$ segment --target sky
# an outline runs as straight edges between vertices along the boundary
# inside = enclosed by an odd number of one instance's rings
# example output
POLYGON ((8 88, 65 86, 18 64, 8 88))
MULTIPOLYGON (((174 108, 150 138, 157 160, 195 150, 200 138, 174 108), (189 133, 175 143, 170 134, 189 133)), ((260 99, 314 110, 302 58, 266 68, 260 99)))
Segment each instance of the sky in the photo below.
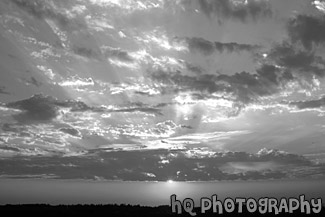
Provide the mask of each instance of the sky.
POLYGON ((2 0, 0 6, 0 177, 4 179, 74 179, 78 180, 167 181, 262 180, 306 178, 311 179, 323 178, 325 174, 325 92, 325 1, 307 0, 144 0, 2 0))

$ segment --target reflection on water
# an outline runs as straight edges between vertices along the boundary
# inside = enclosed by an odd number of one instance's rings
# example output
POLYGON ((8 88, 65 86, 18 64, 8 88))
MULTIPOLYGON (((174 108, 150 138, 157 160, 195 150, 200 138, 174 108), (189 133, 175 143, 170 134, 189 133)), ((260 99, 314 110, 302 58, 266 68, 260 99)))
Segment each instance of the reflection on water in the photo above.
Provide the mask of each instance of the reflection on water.
POLYGON ((311 181, 307 180, 281 181, 249 181, 215 182, 175 182, 171 181, 167 182, 115 182, 71 180, 18 180, 0 179, 0 204, 35 203, 64 204, 115 204, 124 203, 146 205, 156 205, 169 204, 169 199, 172 194, 176 194, 178 199, 189 197, 193 198, 197 205, 200 197, 209 197, 214 194, 218 194, 218 198, 233 197, 278 197, 278 198, 291 196, 296 197, 301 194, 305 194, 307 198, 313 197, 316 198, 325 198, 325 184, 324 180, 319 180, 311 181))

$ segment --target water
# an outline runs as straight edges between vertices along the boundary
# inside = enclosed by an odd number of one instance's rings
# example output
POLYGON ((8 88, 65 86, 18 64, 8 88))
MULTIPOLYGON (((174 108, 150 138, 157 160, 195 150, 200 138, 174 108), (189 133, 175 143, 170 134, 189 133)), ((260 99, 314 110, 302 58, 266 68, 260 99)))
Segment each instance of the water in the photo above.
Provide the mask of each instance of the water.
POLYGON ((307 198, 325 198, 325 184, 324 180, 296 180, 258 181, 204 182, 118 182, 96 181, 72 180, 52 180, 30 179, 0 179, 0 204, 22 204, 31 203, 64 204, 133 204, 148 205, 152 206, 169 204, 171 194, 176 194, 178 199, 183 199, 187 197, 193 198, 197 206, 201 197, 210 197, 216 193, 220 199, 227 197, 252 197, 256 198, 263 197, 297 197, 302 194, 305 194, 307 198))

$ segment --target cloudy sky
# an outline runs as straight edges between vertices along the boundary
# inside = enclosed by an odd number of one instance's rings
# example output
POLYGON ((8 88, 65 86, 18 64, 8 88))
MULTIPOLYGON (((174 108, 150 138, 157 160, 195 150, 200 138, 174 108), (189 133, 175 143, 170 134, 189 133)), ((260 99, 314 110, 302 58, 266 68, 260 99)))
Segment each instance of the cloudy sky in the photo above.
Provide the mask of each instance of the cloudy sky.
POLYGON ((325 1, 306 0, 143 0, 1 0, 0 8, 0 178, 39 178, 105 180, 171 180, 186 181, 209 180, 255 180, 297 178, 317 178, 325 176, 325 81, 325 1))

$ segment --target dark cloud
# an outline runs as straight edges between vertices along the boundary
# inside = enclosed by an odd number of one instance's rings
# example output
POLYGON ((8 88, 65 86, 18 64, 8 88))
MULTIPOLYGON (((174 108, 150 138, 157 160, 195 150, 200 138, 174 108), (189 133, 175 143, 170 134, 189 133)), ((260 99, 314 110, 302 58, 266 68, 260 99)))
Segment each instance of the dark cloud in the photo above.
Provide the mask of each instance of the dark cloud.
POLYGON ((71 100, 61 101, 53 97, 49 96, 45 96, 41 94, 36 94, 29 98, 24 100, 8 103, 6 105, 7 107, 21 110, 22 112, 13 116, 20 122, 25 122, 23 123, 32 122, 37 122, 50 121, 58 116, 58 111, 60 107, 69 108, 71 112, 76 112, 89 111, 98 112, 103 111, 103 108, 91 107, 80 101, 71 100))
POLYGON ((114 59, 118 60, 122 62, 134 62, 134 59, 130 56, 128 52, 118 48, 115 49, 111 48, 100 49, 96 47, 91 47, 88 45, 87 47, 86 45, 82 46, 75 45, 72 47, 72 51, 76 54, 80 56, 86 57, 91 59, 102 60, 105 58, 114 59))
POLYGON ((4 132, 16 132, 16 133, 20 132, 20 129, 15 126, 14 124, 4 123, 1 128, 4 132))
POLYGON ((192 129, 193 129, 193 127, 188 125, 181 125, 181 128, 192 129))
POLYGON ((272 12, 271 7, 267 1, 248 0, 246 5, 243 3, 239 4, 235 4, 230 0, 198 0, 199 5, 204 14, 210 18, 218 17, 219 21, 223 19, 231 19, 238 20, 243 22, 250 19, 257 20, 262 17, 272 17, 272 12))
POLYGON ((194 76, 182 75, 180 71, 174 72, 167 72, 163 70, 158 70, 149 74, 152 79, 166 84, 169 84, 174 87, 174 92, 185 91, 196 91, 212 93, 230 93, 234 95, 239 102, 246 104, 257 100, 261 97, 271 95, 280 91, 283 85, 279 81, 282 77, 278 75, 280 72, 274 65, 262 65, 258 70, 256 74, 245 72, 236 73, 232 75, 221 74, 217 75, 205 74, 194 76))
POLYGON ((216 50, 216 49, 213 42, 211 42, 202 38, 198 38, 194 37, 196 38, 185 38, 185 40, 187 43, 190 50, 198 51, 204 54, 205 55, 209 55, 213 54, 216 50))
POLYGON ((323 58, 319 56, 315 55, 315 53, 310 51, 296 49, 298 48, 292 44, 288 42, 284 42, 274 47, 273 47, 268 57, 275 62, 275 64, 285 68, 294 74, 298 75, 299 77, 303 76, 304 77, 311 77, 311 75, 314 75, 322 77, 324 76, 325 62, 323 58))
POLYGON ((193 65, 189 63, 186 63, 185 65, 187 70, 196 74, 201 74, 205 71, 204 70, 202 67, 193 65))
POLYGON ((72 51, 76 54, 80 56, 92 59, 100 60, 102 59, 102 55, 99 49, 88 48, 88 47, 74 45, 72 48, 72 51))
POLYGON ((4 94, 9 95, 10 93, 5 90, 7 89, 3 86, 0 86, 0 94, 4 94))
POLYGON ((277 75, 278 69, 273 65, 265 64, 260 67, 262 68, 257 69, 257 74, 266 81, 271 83, 275 85, 278 85, 278 80, 277 75))
MULTIPOLYGON (((283 89, 288 82, 295 80, 299 82, 304 88, 306 84, 313 85, 313 78, 324 77, 325 67, 325 60, 314 51, 309 49, 312 44, 319 44, 323 42, 322 30, 314 34, 315 30, 306 23, 310 23, 315 26, 321 27, 323 24, 323 18, 318 18, 306 16, 298 16, 288 22, 289 39, 285 40, 279 44, 275 44, 269 52, 267 58, 265 58, 255 72, 238 72, 232 75, 223 74, 215 75, 203 75, 198 68, 196 76, 183 75, 181 71, 169 72, 160 69, 149 74, 152 79, 166 84, 170 84, 171 87, 166 93, 185 91, 198 91, 204 94, 204 92, 213 93, 229 93, 233 95, 239 103, 246 104, 258 101, 261 97, 270 96, 279 92, 283 89), (301 41, 304 46, 299 46, 298 41, 301 41)), ((185 40, 188 46, 191 51, 197 51, 205 55, 210 55, 216 52, 228 52, 253 51, 259 48, 258 46, 245 44, 212 42, 201 38, 194 37, 192 38, 186 37, 184 38, 176 38, 176 40, 185 40)), ((200 1, 203 6, 212 13, 214 6, 226 7, 221 5, 230 5, 229 1, 200 1)), ((244 7, 242 4, 239 8, 244 7)), ((246 5, 252 4, 252 2, 246 5)))
POLYGON ((231 92, 237 97, 238 101, 245 103, 249 103, 254 101, 258 101, 260 97, 269 96, 276 93, 280 91, 282 86, 278 84, 277 78, 276 71, 274 67, 269 65, 265 65, 257 70, 257 74, 253 74, 246 72, 235 73, 234 75, 219 75, 218 78, 221 81, 223 81, 229 84, 230 88, 227 89, 231 92))
POLYGON ((77 130, 73 128, 62 128, 58 130, 60 130, 60 131, 71 135, 74 136, 78 137, 79 135, 80 137, 80 132, 77 130))
POLYGON ((0 145, 0 149, 2 150, 9 151, 18 152, 21 151, 17 148, 8 146, 4 146, 0 145))
POLYGON ((34 95, 34 96, 28 99, 15 102, 7 104, 7 107, 18 109, 22 110, 23 112, 14 116, 19 122, 41 121, 47 121, 51 120, 57 116, 57 108, 55 107, 53 102, 54 98, 50 97, 45 97, 42 95, 34 95))
MULTIPOLYGON (((121 112, 129 113, 136 112, 150 113, 158 115, 162 115, 161 110, 162 109, 158 107, 160 106, 150 106, 141 102, 133 102, 135 103, 130 103, 130 104, 124 107, 117 108, 113 109, 109 109, 106 111, 111 113, 114 112, 120 113, 121 112)), ((142 93, 137 93, 140 94, 144 94, 142 93)))
MULTIPOLYGON (((103 107, 93 107, 88 105, 81 101, 72 100, 68 100, 62 101, 50 96, 45 96, 41 94, 37 94, 27 99, 6 104, 7 107, 21 110, 22 112, 13 116, 16 120, 22 123, 39 122, 46 122, 56 118, 59 113, 59 108, 69 108, 71 112, 93 112, 108 113, 121 112, 130 113, 135 112, 152 113, 158 115, 162 115, 160 108, 154 106, 152 107, 147 105, 141 104, 129 105, 129 106, 112 109, 108 109, 103 107)), ((65 128, 61 128, 60 131, 73 135, 80 134, 74 130, 76 129, 65 128)))
POLYGON ((176 38, 174 39, 180 41, 185 40, 188 46, 191 51, 196 51, 200 52, 205 55, 210 55, 214 53, 215 52, 223 53, 224 52, 239 52, 246 51, 250 52, 254 51, 260 47, 256 45, 242 44, 236 43, 234 42, 230 43, 212 42, 202 38, 196 37, 188 37, 184 38, 176 38))
POLYGON ((324 44, 325 40, 325 17, 323 16, 318 16, 302 15, 300 14, 295 17, 288 22, 287 27, 290 38, 295 42, 301 42, 306 49, 310 49, 315 45, 324 44))
POLYGON ((118 59, 119 61, 126 62, 132 62, 135 60, 127 53, 129 52, 119 49, 107 49, 105 52, 105 57, 108 58, 118 59))
POLYGON ((323 97, 319 99, 306 101, 302 101, 290 102, 289 105, 297 107, 299 109, 319 108, 325 106, 325 96, 323 96, 323 97))
MULTIPOLYGON (((318 18, 311 17, 302 15, 303 16, 298 15, 297 17, 289 21, 287 26, 289 38, 278 44, 275 44, 268 53, 267 57, 260 68, 256 70, 259 80, 262 80, 267 83, 265 91, 269 92, 261 92, 253 91, 253 93, 257 93, 257 95, 270 95, 279 91, 279 87, 283 87, 287 82, 295 80, 301 84, 302 88, 313 85, 313 79, 316 78, 324 77, 325 73, 325 60, 316 54, 315 50, 310 49, 312 45, 321 43, 321 37, 314 35, 312 28, 315 27, 309 27, 306 23, 318 23, 317 26, 321 23, 318 18), (301 47, 300 41, 303 45, 301 47)), ((259 87, 255 90, 261 91, 262 87, 257 85, 261 82, 255 83, 254 87, 259 87)), ((253 80, 252 78, 250 84, 246 84, 252 88, 253 80)), ((248 76, 243 76, 246 78, 241 77, 243 83, 248 76)), ((250 87, 248 91, 253 90, 250 87)), ((241 93, 243 93, 241 88, 241 93)))
POLYGON ((143 181, 147 180, 158 181, 165 181, 171 179, 177 181, 190 181, 237 180, 245 180, 250 179, 257 180, 291 178, 302 178, 317 174, 323 174, 324 169, 324 165, 319 164, 317 165, 301 156, 287 153, 275 150, 268 150, 264 149, 256 154, 252 154, 244 152, 212 152, 208 155, 205 154, 207 150, 198 148, 183 150, 150 150, 128 151, 120 151, 106 148, 93 150, 81 156, 72 156, 68 157, 53 156, 49 157, 41 156, 34 158, 31 162, 29 157, 17 157, 14 159, 0 159, 3 174, 11 175, 28 174, 38 174, 49 173, 54 174, 62 179, 94 179, 95 176, 110 180, 143 181))
POLYGON ((35 86, 38 87, 42 86, 42 82, 38 81, 35 77, 32 76, 28 81, 26 78, 25 82, 26 80, 27 84, 30 84, 35 86))
POLYGON ((214 42, 217 51, 218 50, 220 52, 225 52, 223 51, 231 52, 248 51, 253 51, 260 47, 256 45, 243 44, 239 44, 234 42, 230 43, 226 43, 214 42))
POLYGON ((55 100, 54 103, 55 106, 63 107, 68 108, 70 108, 70 111, 73 112, 93 111, 104 111, 101 108, 91 107, 86 104, 83 102, 82 101, 70 100, 63 101, 55 100))
POLYGON ((183 74, 179 71, 173 72, 168 72, 161 69, 153 72, 149 72, 149 76, 155 81, 161 82, 173 86, 173 89, 169 89, 169 91, 175 91, 173 92, 184 91, 202 91, 202 92, 206 91, 210 93, 217 92, 221 91, 219 92, 225 91, 225 86, 221 84, 217 84, 217 80, 218 80, 216 75, 203 74, 201 75, 195 76, 181 75, 183 74))
POLYGON ((303 81, 303 83, 310 83, 314 77, 324 77, 325 73, 325 60, 320 56, 316 54, 315 46, 325 43, 325 17, 317 17, 306 15, 298 15, 287 22, 288 39, 286 39, 280 43, 274 45, 268 54, 267 59, 270 63, 282 69, 280 74, 278 74, 280 81, 284 83, 291 80, 303 81))

